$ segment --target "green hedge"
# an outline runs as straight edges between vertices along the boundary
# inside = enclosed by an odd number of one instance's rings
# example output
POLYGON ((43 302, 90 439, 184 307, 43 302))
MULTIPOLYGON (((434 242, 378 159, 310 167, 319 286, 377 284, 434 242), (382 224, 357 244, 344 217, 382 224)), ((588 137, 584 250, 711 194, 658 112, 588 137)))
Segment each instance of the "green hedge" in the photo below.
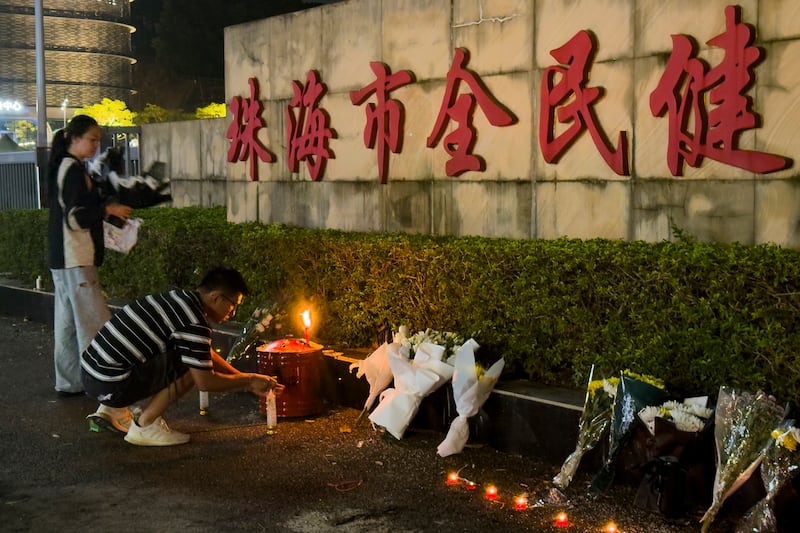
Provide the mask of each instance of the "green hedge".
MULTIPOLYGON (((226 223, 224 209, 162 208, 136 212, 144 220, 138 244, 127 257, 110 251, 100 277, 110 297, 123 300, 175 286, 193 287, 209 266, 225 263, 242 271, 253 291, 237 318, 245 321, 249 312, 264 301, 284 302, 292 322, 286 333, 302 334, 299 312, 308 305, 314 310, 313 337, 319 341, 344 347, 377 346, 401 323, 413 331, 429 327, 474 336, 482 346, 478 356, 488 363, 505 356, 509 374, 552 385, 583 387, 591 364, 606 372, 625 369, 662 377, 675 395, 715 394, 720 385, 770 391, 781 401, 797 405, 800 382, 800 252, 771 245, 753 246, 699 243, 683 237, 679 242, 648 243, 601 240, 524 240, 357 233, 290 228, 276 225, 226 223)), ((0 272, 29 283, 45 271, 45 232, 47 211, 0 211, 0 272)))

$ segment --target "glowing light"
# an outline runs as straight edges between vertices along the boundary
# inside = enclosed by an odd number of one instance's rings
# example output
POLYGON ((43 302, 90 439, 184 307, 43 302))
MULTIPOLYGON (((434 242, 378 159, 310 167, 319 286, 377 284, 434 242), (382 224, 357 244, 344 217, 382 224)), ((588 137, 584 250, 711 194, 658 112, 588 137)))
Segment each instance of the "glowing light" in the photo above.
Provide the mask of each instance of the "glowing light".
POLYGON ((555 522, 555 526, 558 527, 569 527, 569 522, 567 513, 563 512, 560 512, 556 517, 555 522))
POLYGON ((519 496, 515 497, 514 502, 514 509, 517 510, 523 510, 527 509, 528 505, 528 500, 526 496, 522 495, 523 496, 519 496))
POLYGON ((474 491, 477 487, 477 483, 474 482, 469 480, 465 480, 465 486, 466 490, 470 491, 474 491))
POLYGON ((446 480, 447 485, 458 485, 460 480, 459 479, 458 473, 454 472, 452 472, 448 474, 447 481, 446 480))
POLYGON ((490 500, 495 500, 498 496, 498 491, 495 485, 488 485, 485 492, 485 497, 490 500))
POLYGON ((613 522, 609 522, 605 527, 604 531, 606 532, 604 533, 619 533, 619 531, 615 523, 613 522))
POLYGON ((301 314, 305 328, 304 329, 304 336, 306 344, 310 343, 309 342, 309 330, 311 323, 310 315, 310 311, 311 310, 307 309, 301 313, 301 314))

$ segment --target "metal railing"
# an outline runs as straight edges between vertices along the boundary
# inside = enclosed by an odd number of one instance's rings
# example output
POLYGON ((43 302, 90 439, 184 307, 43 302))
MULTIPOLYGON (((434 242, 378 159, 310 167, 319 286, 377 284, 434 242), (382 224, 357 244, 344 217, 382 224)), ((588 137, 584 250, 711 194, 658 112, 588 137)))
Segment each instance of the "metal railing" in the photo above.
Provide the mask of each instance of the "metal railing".
POLYGON ((0 153, 0 210, 11 209, 37 209, 41 207, 38 174, 35 151, 24 152, 0 153))

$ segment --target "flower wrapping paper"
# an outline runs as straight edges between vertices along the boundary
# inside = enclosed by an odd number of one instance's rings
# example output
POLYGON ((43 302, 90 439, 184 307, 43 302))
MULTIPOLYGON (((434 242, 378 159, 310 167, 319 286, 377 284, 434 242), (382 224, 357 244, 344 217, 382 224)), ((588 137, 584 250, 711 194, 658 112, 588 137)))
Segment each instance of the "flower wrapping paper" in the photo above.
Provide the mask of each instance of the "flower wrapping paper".
POLYGON ((365 402, 362 414, 370 409, 381 392, 388 388, 392 382, 393 376, 389 361, 388 353, 389 343, 385 342, 364 360, 351 364, 349 368, 350 371, 357 370, 356 375, 357 378, 365 377, 370 386, 369 396, 365 402))
POLYGON ((613 397, 616 393, 615 386, 613 394, 606 390, 605 380, 592 380, 594 370, 593 366, 590 376, 586 394, 584 408, 579 422, 578 437, 575 450, 566 458, 559 472, 553 479, 554 485, 561 490, 565 490, 573 478, 584 455, 598 444, 611 422, 613 402, 613 397))
POLYGON ((452 384, 454 398, 458 415, 452 422, 449 430, 445 438, 437 448, 437 453, 442 457, 460 453, 468 441, 469 435, 468 418, 476 415, 491 393, 504 367, 504 359, 500 359, 491 366, 482 376, 478 376, 474 353, 479 347, 478 343, 473 339, 469 339, 456 351, 452 384))
POLYGON ((712 496, 712 504, 701 519, 702 524, 701 531, 706 532, 727 498, 748 480, 761 461, 765 450, 771 438, 771 432, 784 418, 784 409, 776 403, 775 399, 760 391, 755 394, 722 386, 718 396, 715 418, 715 435, 717 466, 712 496))
POLYGON ((591 497, 596 497, 605 492, 613 482, 614 474, 613 465, 620 451, 627 443, 631 435, 630 429, 632 424, 640 411, 646 407, 659 404, 665 401, 668 396, 664 390, 654 384, 623 373, 619 381, 614 403, 610 432, 610 444, 608 457, 602 468, 593 478, 589 492, 591 497))
POLYGON ((454 367, 442 361, 446 347, 430 343, 422 343, 416 348, 414 359, 409 359, 409 349, 395 342, 387 346, 388 361, 393 374, 394 388, 388 388, 381 393, 379 404, 369 416, 370 422, 384 428, 397 439, 401 439, 416 413, 423 398, 453 378, 454 367))
POLYGON ((268 340, 274 340, 280 335, 282 327, 282 321, 284 314, 278 310, 276 304, 264 303, 253 311, 244 326, 241 334, 233 344, 227 357, 227 362, 234 363, 246 359, 252 349, 268 340))
POLYGON ((766 492, 765 497, 751 508, 742 519, 736 532, 773 533, 778 532, 778 525, 773 506, 774 500, 782 488, 794 478, 800 471, 800 451, 797 446, 797 442, 800 437, 800 431, 793 426, 794 420, 785 420, 777 430, 773 431, 774 445, 771 441, 765 450, 761 464, 761 476, 766 492), (784 438, 791 441, 789 445, 783 443, 784 438))

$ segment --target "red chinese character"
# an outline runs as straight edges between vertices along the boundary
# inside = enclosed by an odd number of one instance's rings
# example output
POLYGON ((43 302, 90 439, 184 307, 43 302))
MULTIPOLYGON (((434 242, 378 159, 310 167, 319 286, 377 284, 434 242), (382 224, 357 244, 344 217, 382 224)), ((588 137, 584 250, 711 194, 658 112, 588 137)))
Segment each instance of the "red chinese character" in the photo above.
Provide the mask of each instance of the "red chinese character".
POLYGON ((433 131, 427 139, 427 146, 431 148, 437 145, 443 134, 450 119, 459 124, 453 131, 444 137, 444 149, 452 157, 446 164, 446 175, 453 177, 457 176, 468 170, 479 171, 485 170, 485 161, 479 156, 472 154, 475 142, 476 131, 473 125, 473 118, 476 101, 491 124, 495 126, 506 126, 516 123, 516 117, 494 98, 477 75, 464 67, 469 59, 468 51, 458 47, 455 51, 453 62, 447 76, 447 85, 445 93, 433 131), (458 94, 461 80, 466 82, 472 93, 458 94))
POLYGON ((305 161, 313 182, 321 180, 327 160, 334 157, 332 152, 328 148, 328 140, 334 136, 334 132, 329 128, 329 116, 324 110, 317 107, 320 99, 326 91, 326 87, 320 82, 318 73, 311 69, 307 75, 307 81, 305 87, 298 81, 293 81, 294 96, 287 107, 285 112, 287 128, 287 159, 289 170, 293 172, 298 172, 300 161, 305 161), (293 109, 298 109, 296 116, 293 109))
POLYGON ((378 136, 378 169, 381 184, 385 184, 388 170, 388 155, 386 148, 395 153, 399 153, 401 149, 403 136, 402 129, 404 117, 404 108, 401 102, 387 98, 390 92, 413 81, 413 74, 406 69, 393 74, 387 65, 379 62, 371 62, 370 66, 376 77, 376 81, 358 90, 349 92, 351 101, 354 105, 361 105, 372 93, 376 96, 377 104, 369 103, 366 110, 367 121, 364 131, 364 142, 366 147, 373 149, 378 136))
POLYGON ((673 49, 658 85, 650 96, 650 109, 654 116, 668 115, 669 125, 668 166, 673 176, 683 176, 684 160, 692 167, 699 167, 704 157, 757 173, 766 173, 788 168, 792 159, 766 153, 738 149, 738 140, 741 132, 758 126, 760 119, 752 110, 752 99, 744 94, 752 86, 754 65, 763 58, 763 50, 750 44, 755 34, 751 26, 740 22, 740 7, 728 5, 725 9, 726 29, 724 33, 711 39, 707 44, 725 49, 725 57, 719 65, 709 70, 703 62, 696 57, 696 47, 689 37, 682 35, 672 35, 673 49), (707 112, 706 92, 712 108, 707 112))
POLYGON ((596 147, 610 168, 620 175, 629 176, 627 131, 619 132, 616 150, 613 149, 605 134, 598 125, 593 105, 601 96, 603 91, 600 87, 586 87, 590 70, 596 51, 595 39, 589 32, 581 30, 561 47, 549 52, 562 66, 547 67, 543 74, 540 99, 541 105, 539 125, 539 143, 544 159, 549 163, 556 163, 564 153, 587 128, 596 147), (554 136, 555 123, 556 117, 559 123, 570 125, 561 134, 554 136), (560 76, 559 82, 555 81, 556 75, 560 76))
POLYGON ((275 160, 274 155, 267 150, 257 138, 258 132, 265 124, 261 116, 263 106, 258 97, 258 84, 256 78, 250 78, 248 82, 250 87, 250 98, 233 97, 229 106, 233 119, 227 130, 226 136, 231 142, 227 155, 227 162, 233 162, 250 160, 249 175, 251 181, 258 181, 257 161, 250 156, 254 154, 264 162, 271 163, 275 160))

